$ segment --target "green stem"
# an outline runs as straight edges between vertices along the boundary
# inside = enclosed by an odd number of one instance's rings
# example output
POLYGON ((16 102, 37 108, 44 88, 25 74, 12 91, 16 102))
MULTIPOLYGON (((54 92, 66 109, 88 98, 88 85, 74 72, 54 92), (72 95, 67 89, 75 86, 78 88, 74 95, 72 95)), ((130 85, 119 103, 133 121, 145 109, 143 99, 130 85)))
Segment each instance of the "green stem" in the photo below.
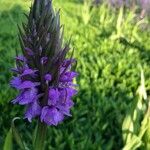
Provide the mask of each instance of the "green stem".
POLYGON ((34 150, 44 150, 44 147, 45 143, 44 145, 46 136, 46 131, 47 127, 46 124, 43 123, 39 121, 38 124, 38 128, 36 132, 36 136, 34 144, 34 150))

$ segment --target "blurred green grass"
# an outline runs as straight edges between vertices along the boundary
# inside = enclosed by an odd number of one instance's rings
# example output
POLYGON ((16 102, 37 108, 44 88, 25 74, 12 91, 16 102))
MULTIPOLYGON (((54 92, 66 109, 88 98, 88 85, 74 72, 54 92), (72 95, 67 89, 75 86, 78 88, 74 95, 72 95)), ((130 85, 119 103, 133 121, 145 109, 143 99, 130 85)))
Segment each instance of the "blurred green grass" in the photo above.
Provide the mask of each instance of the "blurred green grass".
MULTIPOLYGON (((150 81, 150 40, 148 39, 150 32, 148 28, 141 30, 141 26, 137 24, 131 12, 125 10, 122 16, 118 10, 117 12, 109 9, 106 5, 103 5, 98 8, 89 9, 90 14, 86 11, 82 11, 89 8, 74 0, 59 0, 54 2, 54 6, 57 8, 61 8, 61 18, 62 22, 65 26, 65 40, 68 40, 72 35, 72 41, 71 45, 75 48, 75 56, 78 61, 78 65, 77 70, 80 74, 77 80, 79 87, 79 95, 74 99, 75 103, 75 106, 72 111, 73 117, 65 120, 65 122, 56 127, 50 127, 46 143, 48 144, 47 149, 62 150, 67 149, 76 150, 74 149, 89 150, 106 150, 119 149, 123 146, 121 129, 123 120, 127 109, 134 98, 138 86, 140 82, 140 69, 139 65, 142 65, 145 73, 146 84, 147 92, 150 93, 150 85, 148 84, 150 81), (85 19, 88 15, 89 17, 88 23, 86 24, 85 19)), ((10 69, 14 66, 15 49, 19 50, 19 43, 17 37, 17 24, 20 24, 24 20, 23 13, 28 11, 30 4, 29 0, 24 1, 20 0, 13 1, 7 0, 1 0, 0 5, 0 90, 0 149, 3 144, 6 133, 9 129, 12 118, 16 116, 22 116, 23 112, 22 108, 12 105, 10 102, 16 95, 14 90, 9 87, 9 81, 11 77, 10 69)), ((26 139, 32 139, 31 132, 34 124, 30 127, 29 123, 22 127, 26 139)), ((144 22, 148 21, 146 17, 144 22)))

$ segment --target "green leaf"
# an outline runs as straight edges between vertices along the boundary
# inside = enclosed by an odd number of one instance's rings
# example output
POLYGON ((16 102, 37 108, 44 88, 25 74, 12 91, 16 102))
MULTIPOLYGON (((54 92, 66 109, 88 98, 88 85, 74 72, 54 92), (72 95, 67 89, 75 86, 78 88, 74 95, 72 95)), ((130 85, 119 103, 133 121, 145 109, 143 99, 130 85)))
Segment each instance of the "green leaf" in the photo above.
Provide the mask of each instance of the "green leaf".
POLYGON ((10 128, 9 132, 7 134, 4 145, 3 150, 12 150, 13 146, 12 139, 12 129, 10 128))
POLYGON ((142 145, 142 141, 139 139, 141 138, 139 138, 135 135, 133 135, 132 140, 131 138, 130 142, 127 143, 123 149, 124 150, 135 150, 141 146, 142 145))
POLYGON ((124 10, 123 7, 121 7, 119 13, 116 26, 118 36, 120 36, 122 32, 122 28, 123 18, 123 14, 124 10))
POLYGON ((132 117, 129 113, 125 118, 123 122, 122 129, 123 134, 123 138, 125 142, 130 141, 130 139, 132 136, 134 129, 134 125, 132 117))
POLYGON ((11 125, 12 129, 13 137, 14 135, 15 140, 20 148, 24 150, 25 150, 25 146, 18 131, 16 127, 15 126, 15 122, 14 124, 15 121, 21 119, 19 117, 15 117, 12 121, 11 125))

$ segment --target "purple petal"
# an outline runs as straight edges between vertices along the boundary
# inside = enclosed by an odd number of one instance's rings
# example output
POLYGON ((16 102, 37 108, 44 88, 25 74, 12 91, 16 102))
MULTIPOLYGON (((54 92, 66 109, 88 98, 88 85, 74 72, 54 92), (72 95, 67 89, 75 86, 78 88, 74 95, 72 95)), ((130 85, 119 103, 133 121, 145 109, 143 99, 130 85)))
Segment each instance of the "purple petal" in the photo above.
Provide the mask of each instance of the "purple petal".
POLYGON ((69 97, 71 97, 77 94, 77 90, 70 87, 71 88, 67 88, 67 92, 69 97))
POLYGON ((73 107, 74 104, 72 100, 71 101, 71 97, 77 93, 77 91, 75 89, 71 88, 66 88, 59 90, 60 94, 59 100, 60 99, 57 103, 56 106, 59 110, 59 111, 65 115, 70 116, 71 116, 70 112, 70 108, 73 107))
POLYGON ((59 94, 58 89, 49 89, 49 92, 48 105, 52 106, 50 105, 55 105, 56 103, 59 99, 59 94))
POLYGON ((45 106, 42 110, 41 117, 41 121, 46 123, 48 125, 55 125, 55 126, 59 124, 57 123, 60 123, 64 118, 63 114, 59 112, 56 108, 47 106, 45 106))
POLYGON ((59 104, 56 106, 62 114, 69 116, 71 116, 70 112, 70 108, 74 105, 72 103, 71 107, 69 106, 68 108, 68 105, 63 104, 59 104))
POLYGON ((46 64, 48 60, 48 57, 42 57, 41 60, 41 64, 46 64))
POLYGON ((31 88, 33 89, 28 89, 28 90, 22 93, 22 99, 20 99, 19 104, 22 105, 28 104, 32 102, 36 101, 37 97, 37 89, 35 88, 31 88))
POLYGON ((17 60, 24 62, 26 62, 26 58, 23 56, 17 56, 16 59, 17 60))
POLYGON ((76 90, 72 88, 64 88, 59 90, 60 96, 60 98, 61 102, 65 102, 66 100, 71 98, 73 96, 77 94, 77 90, 76 90))
POLYGON ((18 103, 21 105, 25 105, 33 102, 36 101, 37 97, 38 99, 37 93, 37 89, 35 88, 31 88, 33 89, 29 89, 25 91, 21 92, 21 93, 17 98, 12 101, 13 104, 18 103))
POLYGON ((21 80, 19 77, 15 77, 10 81, 10 85, 13 87, 18 89, 18 88, 21 84, 22 81, 21 80))
POLYGON ((20 85, 19 85, 18 89, 21 89, 32 88, 39 85, 41 84, 37 82, 34 83, 30 81, 25 81, 20 85))
POLYGON ((52 76, 50 74, 46 74, 45 77, 46 82, 47 81, 51 81, 52 80, 52 76))
POLYGON ((66 101, 66 104, 65 104, 68 109, 72 108, 74 106, 74 102, 70 99, 66 101))
POLYGON ((72 72, 67 72, 63 74, 60 78, 60 82, 71 82, 72 81, 74 77, 78 76, 78 73, 71 71, 72 72))
POLYGON ((13 100, 12 101, 13 104, 15 104, 19 102, 22 98, 20 94, 19 96, 18 96, 13 100))
POLYGON ((58 126, 58 122, 59 123, 64 119, 64 115, 61 113, 55 108, 54 107, 52 111, 51 109, 52 117, 53 115, 51 123, 56 126, 57 124, 58 126))
POLYGON ((41 116, 40 119, 41 117, 41 122, 43 122, 46 116, 49 109, 49 108, 50 107, 46 106, 42 108, 41 116))
POLYGON ((60 70, 60 74, 64 74, 65 70, 66 72, 66 67, 61 67, 60 70))
POLYGON ((59 103, 58 101, 56 105, 56 106, 59 110, 59 111, 65 115, 70 116, 71 116, 70 111, 70 110, 73 106, 74 104, 72 100, 68 98, 67 97, 64 101, 64 99, 60 99, 59 103))
POLYGON ((33 74, 36 72, 37 72, 37 70, 27 69, 26 68, 21 76, 23 76, 33 74))
POLYGON ((68 59, 64 60, 64 61, 62 65, 64 67, 68 67, 73 63, 75 62, 75 59, 68 59))
POLYGON ((41 113, 41 108, 37 101, 34 102, 28 105, 25 115, 25 119, 26 117, 30 123, 31 122, 33 117, 34 119, 35 117, 40 115, 41 113))

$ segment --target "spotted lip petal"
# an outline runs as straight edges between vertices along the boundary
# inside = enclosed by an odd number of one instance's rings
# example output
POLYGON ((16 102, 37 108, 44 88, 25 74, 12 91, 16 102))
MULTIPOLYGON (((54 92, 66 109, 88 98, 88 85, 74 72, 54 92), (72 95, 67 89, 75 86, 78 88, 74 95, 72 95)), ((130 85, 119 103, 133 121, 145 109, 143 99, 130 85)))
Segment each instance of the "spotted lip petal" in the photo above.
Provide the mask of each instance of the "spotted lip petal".
POLYGON ((41 115, 41 121, 44 122, 49 125, 54 125, 55 126, 59 124, 57 123, 59 123, 64 119, 64 115, 60 112, 54 107, 44 106, 46 107, 43 107, 41 115))
POLYGON ((41 107, 38 103, 37 100, 27 106, 27 109, 25 113, 25 118, 28 119, 29 122, 33 121, 32 120, 32 118, 34 118, 40 115, 41 113, 42 108, 41 107))
POLYGON ((54 105, 52 106, 56 105, 56 104, 59 99, 59 93, 57 88, 55 89, 51 89, 50 87, 49 91, 48 104, 49 106, 54 105))
POLYGON ((37 97, 37 89, 36 88, 32 88, 21 92, 19 96, 17 96, 17 98, 12 101, 14 104, 17 103, 21 105, 25 105, 33 102, 36 101, 37 97))

